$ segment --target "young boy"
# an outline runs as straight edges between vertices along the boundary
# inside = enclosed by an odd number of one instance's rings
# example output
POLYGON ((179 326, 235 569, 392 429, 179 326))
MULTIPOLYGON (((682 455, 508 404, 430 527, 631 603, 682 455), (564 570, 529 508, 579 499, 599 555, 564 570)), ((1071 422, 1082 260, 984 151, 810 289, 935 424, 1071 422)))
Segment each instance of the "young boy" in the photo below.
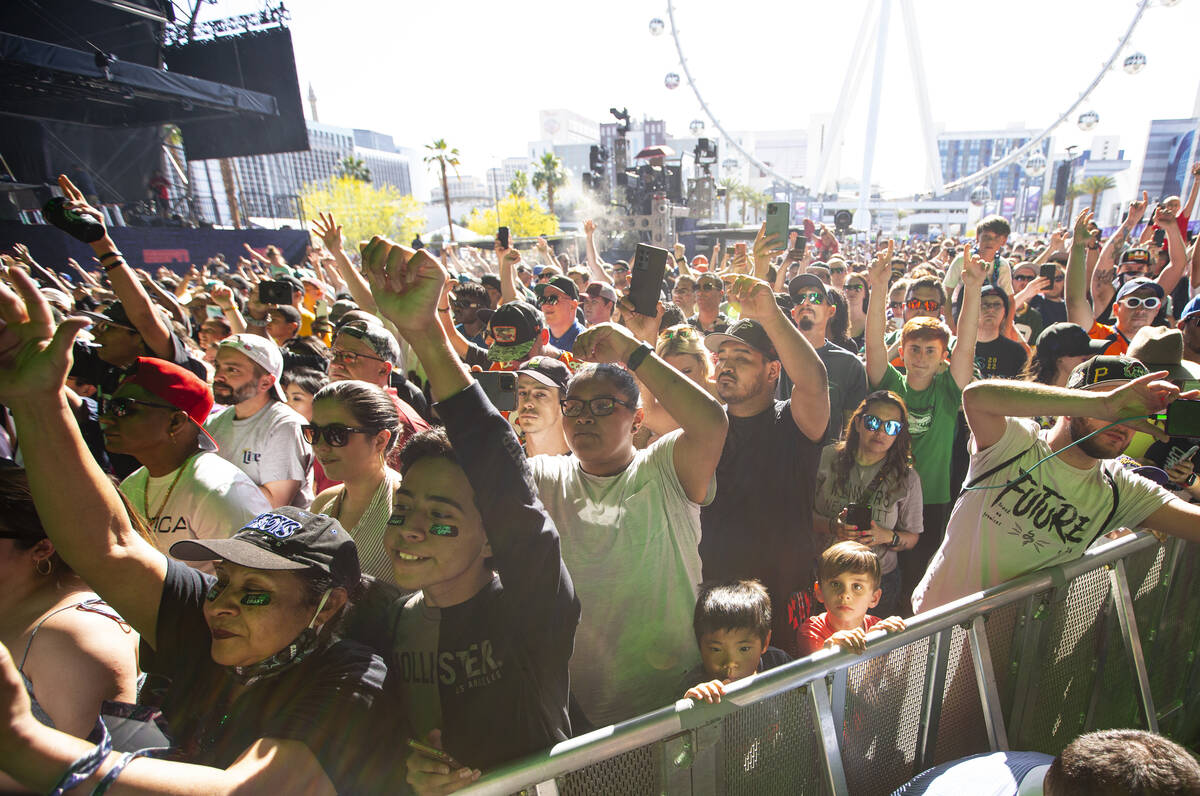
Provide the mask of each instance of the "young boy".
POLYGON ((789 662, 791 658, 785 651, 769 646, 771 634, 771 603, 766 588, 756 579, 703 584, 695 607, 693 623, 702 663, 688 674, 688 682, 697 684, 687 690, 684 697, 713 704, 720 702, 726 684, 789 662))
POLYGON ((882 629, 892 633, 905 629, 905 622, 898 615, 881 620, 866 613, 879 602, 883 592, 879 587, 881 575, 879 559, 869 547, 854 541, 843 541, 830 546, 821 556, 818 571, 819 580, 814 585, 817 598, 826 605, 827 612, 807 618, 797 633, 797 646, 803 656, 809 655, 823 648, 839 646, 859 654, 865 653, 865 636, 871 629, 882 629))

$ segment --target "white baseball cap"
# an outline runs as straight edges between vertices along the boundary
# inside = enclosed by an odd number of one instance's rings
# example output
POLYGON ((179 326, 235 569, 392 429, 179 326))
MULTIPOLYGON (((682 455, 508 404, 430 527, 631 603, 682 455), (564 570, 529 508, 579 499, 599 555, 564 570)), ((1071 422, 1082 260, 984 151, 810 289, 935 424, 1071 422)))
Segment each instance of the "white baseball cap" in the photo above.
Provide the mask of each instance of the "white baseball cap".
POLYGON ((261 367, 274 377, 273 394, 278 400, 287 403, 287 398, 280 383, 283 370, 283 356, 277 344, 268 337, 245 333, 231 335, 220 341, 219 348, 228 348, 242 354, 261 367))

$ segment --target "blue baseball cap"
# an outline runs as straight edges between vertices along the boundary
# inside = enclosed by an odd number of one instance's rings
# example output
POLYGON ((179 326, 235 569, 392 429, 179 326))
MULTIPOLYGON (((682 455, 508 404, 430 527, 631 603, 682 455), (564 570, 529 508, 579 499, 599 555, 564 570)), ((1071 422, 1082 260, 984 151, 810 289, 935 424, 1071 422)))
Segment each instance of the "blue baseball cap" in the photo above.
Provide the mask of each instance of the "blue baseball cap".
POLYGON ((1200 314, 1200 294, 1192 298, 1184 307, 1179 316, 1179 320, 1183 321, 1200 314))
POLYGON ((1162 286, 1155 281, 1144 277, 1140 277, 1128 281, 1120 288, 1116 296, 1115 301, 1119 301, 1128 295, 1140 289, 1150 288, 1155 294, 1160 299, 1164 297, 1164 292, 1162 286))

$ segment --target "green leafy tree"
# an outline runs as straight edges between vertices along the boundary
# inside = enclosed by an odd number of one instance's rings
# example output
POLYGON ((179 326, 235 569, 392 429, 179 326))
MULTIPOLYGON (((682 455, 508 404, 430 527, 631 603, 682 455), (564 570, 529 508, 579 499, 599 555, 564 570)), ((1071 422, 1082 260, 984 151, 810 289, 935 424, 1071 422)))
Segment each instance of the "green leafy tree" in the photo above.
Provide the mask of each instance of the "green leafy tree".
POLYGON ((341 175, 322 182, 309 184, 301 190, 300 199, 306 216, 313 217, 319 212, 330 212, 342 226, 347 248, 354 247, 360 242, 368 240, 374 235, 383 235, 406 243, 426 228, 426 219, 421 202, 411 195, 401 194, 399 190, 389 185, 376 185, 341 175))
POLYGON ((528 193, 529 185, 529 176, 524 170, 517 170, 508 188, 508 194, 516 196, 524 196, 528 193))
POLYGON ((1099 201, 1100 195, 1106 191, 1116 187, 1116 182, 1113 177, 1105 175, 1106 176, 1095 176, 1086 178, 1081 185, 1083 191, 1090 195, 1091 199, 1090 209, 1095 213, 1099 201))
POLYGON ((341 159, 338 164, 337 171, 338 176, 345 177, 367 183, 371 183, 371 175, 370 170, 362 159, 351 156, 346 156, 341 159))
POLYGON ((555 215, 554 192, 567 183, 567 174, 559 157, 552 152, 546 152, 540 160, 532 176, 532 184, 535 189, 545 192, 549 213, 555 215))
POLYGON ((444 139, 437 139, 431 144, 424 145, 428 153, 424 159, 427 167, 439 172, 441 182, 447 223, 451 242, 454 242, 453 225, 447 173, 448 169, 452 169, 458 177, 459 153, 458 148, 451 148, 444 139))
POLYGON ((559 230, 557 217, 543 209, 537 200, 524 195, 510 195, 498 201, 499 217, 495 208, 475 209, 467 220, 467 227, 478 234, 490 236, 495 234, 496 228, 502 225, 509 226, 511 237, 532 237, 557 234, 559 230))

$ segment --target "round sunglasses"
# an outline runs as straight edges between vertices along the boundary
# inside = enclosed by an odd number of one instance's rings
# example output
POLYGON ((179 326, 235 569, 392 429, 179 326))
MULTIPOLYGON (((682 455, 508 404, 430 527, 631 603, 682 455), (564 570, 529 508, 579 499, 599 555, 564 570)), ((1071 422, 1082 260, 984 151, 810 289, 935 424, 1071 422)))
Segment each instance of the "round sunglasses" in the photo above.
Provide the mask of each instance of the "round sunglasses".
POLYGON ((885 421, 874 415, 865 413, 862 417, 864 427, 869 431, 877 431, 882 427, 885 433, 889 436, 897 436, 903 427, 902 421, 896 420, 889 420, 885 421))

